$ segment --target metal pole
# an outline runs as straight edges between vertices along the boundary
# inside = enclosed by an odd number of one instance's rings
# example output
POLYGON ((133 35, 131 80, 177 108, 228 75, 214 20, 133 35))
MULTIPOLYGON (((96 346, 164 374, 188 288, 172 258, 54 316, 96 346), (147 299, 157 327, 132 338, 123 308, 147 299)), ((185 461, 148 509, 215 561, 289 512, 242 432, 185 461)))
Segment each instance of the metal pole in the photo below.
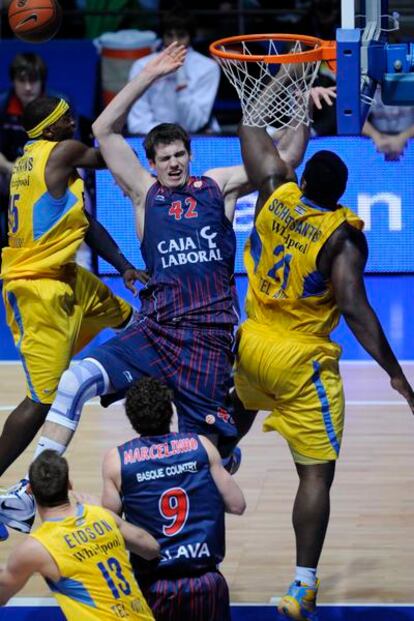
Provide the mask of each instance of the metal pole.
POLYGON ((237 17, 238 25, 238 33, 240 34, 244 34, 245 32, 244 16, 243 5, 243 0, 238 0, 237 6, 238 8, 238 13, 237 17))
POLYGON ((342 28, 347 29, 355 29, 355 0, 341 0, 341 22, 342 28))

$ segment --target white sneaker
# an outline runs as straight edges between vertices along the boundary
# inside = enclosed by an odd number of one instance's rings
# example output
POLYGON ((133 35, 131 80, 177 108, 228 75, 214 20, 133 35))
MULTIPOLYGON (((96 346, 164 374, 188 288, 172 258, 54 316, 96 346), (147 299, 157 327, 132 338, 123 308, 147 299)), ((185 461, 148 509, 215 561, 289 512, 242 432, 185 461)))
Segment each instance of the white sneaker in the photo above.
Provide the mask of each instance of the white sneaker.
POLYGON ((29 533, 33 524, 35 516, 35 502, 31 493, 27 491, 28 479, 22 479, 19 483, 6 491, 0 494, 0 522, 14 529, 24 533, 29 533))

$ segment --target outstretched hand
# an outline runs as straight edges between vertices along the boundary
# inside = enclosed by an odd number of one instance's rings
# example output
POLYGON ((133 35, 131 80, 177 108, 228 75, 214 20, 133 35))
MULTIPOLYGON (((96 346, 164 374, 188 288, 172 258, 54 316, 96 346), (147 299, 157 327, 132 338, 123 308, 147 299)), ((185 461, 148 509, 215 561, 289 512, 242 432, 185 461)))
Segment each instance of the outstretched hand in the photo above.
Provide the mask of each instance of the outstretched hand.
POLYGON ((310 100, 315 106, 319 110, 321 110, 323 106, 323 102, 330 106, 334 105, 334 101, 336 98, 336 86, 331 87, 313 87, 310 91, 310 100))
POLYGON ((401 376, 391 379, 391 384, 392 388, 398 392, 404 397, 408 404, 413 414, 414 414, 414 392, 411 386, 403 374, 401 376))
POLYGON ((128 268, 122 275, 122 276, 125 287, 131 291, 135 298, 139 292, 136 286, 135 287, 135 282, 138 281, 142 283, 142 284, 146 284, 150 278, 148 273, 142 270, 138 270, 134 268, 128 268))
POLYGON ((176 42, 174 42, 164 49, 152 59, 149 61, 145 67, 145 71, 150 72, 158 78, 165 76, 175 71, 183 65, 185 58, 187 49, 184 45, 180 45, 176 42))

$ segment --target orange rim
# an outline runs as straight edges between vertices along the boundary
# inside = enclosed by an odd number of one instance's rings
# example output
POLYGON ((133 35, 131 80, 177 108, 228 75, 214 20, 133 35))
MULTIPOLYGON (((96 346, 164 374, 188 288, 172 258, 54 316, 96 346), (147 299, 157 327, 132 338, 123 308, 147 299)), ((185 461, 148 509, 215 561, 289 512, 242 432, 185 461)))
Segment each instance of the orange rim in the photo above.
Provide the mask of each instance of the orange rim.
POLYGON ((209 47, 209 50, 212 55, 225 60, 235 60, 248 62, 283 63, 296 63, 326 61, 333 64, 336 59, 336 41, 328 41, 314 37, 305 35, 283 34, 254 34, 252 35, 241 35, 224 38, 213 42, 209 47), (270 40, 291 41, 299 41, 309 46, 314 46, 314 49, 298 52, 285 54, 257 55, 247 55, 218 49, 220 46, 250 41, 270 40))

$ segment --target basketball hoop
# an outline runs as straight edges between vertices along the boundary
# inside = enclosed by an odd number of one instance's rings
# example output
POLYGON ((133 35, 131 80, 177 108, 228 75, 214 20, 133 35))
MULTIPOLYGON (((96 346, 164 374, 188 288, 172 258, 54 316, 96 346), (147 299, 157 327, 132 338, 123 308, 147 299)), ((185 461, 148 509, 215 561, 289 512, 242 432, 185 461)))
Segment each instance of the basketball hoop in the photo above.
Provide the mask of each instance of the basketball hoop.
POLYGON ((336 51, 336 43, 305 35, 275 34, 238 35, 221 39, 210 44, 210 52, 218 61, 227 77, 236 90, 240 99, 243 115, 243 123, 250 126, 264 127, 270 125, 280 128, 287 127, 295 128, 303 124, 309 125, 309 94, 318 72, 321 61, 326 61, 331 69, 335 69, 336 51))

